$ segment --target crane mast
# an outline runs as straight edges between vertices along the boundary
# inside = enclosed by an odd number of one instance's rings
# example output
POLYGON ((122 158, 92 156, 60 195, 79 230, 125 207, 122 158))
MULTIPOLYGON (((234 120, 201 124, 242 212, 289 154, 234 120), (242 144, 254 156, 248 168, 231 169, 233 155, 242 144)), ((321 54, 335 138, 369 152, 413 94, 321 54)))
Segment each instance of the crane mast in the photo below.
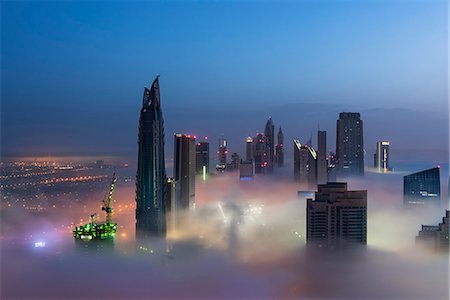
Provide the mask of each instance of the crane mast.
POLYGON ((106 223, 108 224, 112 223, 112 198, 114 191, 115 187, 116 179, 115 173, 113 173, 113 176, 108 196, 106 200, 103 200, 103 204, 102 211, 103 209, 106 213, 106 223))

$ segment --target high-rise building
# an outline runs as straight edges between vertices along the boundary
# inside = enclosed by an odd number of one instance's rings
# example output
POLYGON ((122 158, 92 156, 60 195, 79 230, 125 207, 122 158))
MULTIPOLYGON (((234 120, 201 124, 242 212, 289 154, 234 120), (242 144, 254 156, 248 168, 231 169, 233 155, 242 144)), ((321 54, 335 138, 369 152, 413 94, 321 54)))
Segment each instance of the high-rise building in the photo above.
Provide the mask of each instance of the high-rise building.
POLYGON ((317 153, 311 146, 307 145, 302 145, 298 140, 294 140, 294 179, 301 184, 302 187, 311 190, 315 190, 317 183, 317 153))
POLYGON ((177 209, 195 208, 195 168, 196 164, 195 160, 196 156, 195 145, 195 137, 190 135, 180 134, 174 134, 174 168, 173 175, 176 182, 176 205, 177 209))
POLYGON ((164 124, 160 101, 160 91, 158 77, 156 77, 150 89, 144 88, 143 102, 140 114, 139 132, 138 141, 138 157, 136 181, 136 237, 139 239, 149 236, 164 236, 166 233, 165 210, 165 195, 166 177, 164 153, 164 124))
POLYGON ((430 169, 409 175, 404 176, 404 190, 403 188, 404 196, 404 207, 421 207, 431 205, 440 206, 440 194, 441 196, 440 187, 440 171, 439 167, 430 169))
POLYGON ((355 191, 349 191, 347 188, 347 183, 329 183, 318 185, 318 190, 315 194, 315 199, 307 199, 307 243, 321 248, 340 248, 352 245, 364 245, 367 241, 367 190, 355 191))
POLYGON ((253 142, 254 142, 254 156, 255 174, 265 174, 266 172, 267 163, 266 159, 265 142, 265 138, 263 134, 262 133, 258 133, 256 137, 253 142))
POLYGON ((253 138, 251 137, 247 137, 246 140, 246 160, 249 161, 253 161, 254 158, 253 153, 253 138))
POLYGON ((389 149, 390 143, 387 141, 378 141, 376 151, 374 155, 374 166, 379 173, 386 173, 391 170, 390 166, 389 165, 389 149))
POLYGON ((336 155, 334 152, 330 152, 328 158, 328 177, 327 181, 330 182, 336 182, 337 180, 337 172, 336 168, 337 162, 336 155))
POLYGON ((450 248, 450 239, 449 235, 450 225, 450 211, 446 210, 446 215, 442 218, 442 222, 437 225, 423 225, 416 238, 416 242, 436 251, 440 251, 448 253, 450 248))
POLYGON ((282 128, 280 127, 278 132, 276 149, 276 160, 277 166, 281 168, 282 167, 284 166, 284 153, 283 142, 284 136, 282 130, 282 128))
POLYGON ((221 171, 219 172, 224 172, 226 168, 227 162, 227 156, 228 152, 227 147, 227 140, 223 137, 219 140, 219 144, 217 153, 218 163, 216 166, 216 170, 221 171))
POLYGON ((240 174, 240 180, 243 181, 253 180, 254 176, 254 165, 252 161, 241 161, 239 166, 240 174))
POLYGON ((265 127, 264 138, 265 136, 265 162, 267 162, 266 169, 267 173, 271 173, 273 172, 274 164, 275 151, 274 147, 275 143, 274 138, 275 140, 275 135, 274 131, 275 129, 274 124, 271 117, 269 117, 265 127))
POLYGON ((363 128, 363 122, 360 118, 360 113, 341 112, 337 123, 336 149, 337 161, 337 168, 338 176, 343 176, 364 175, 364 161, 363 128))
POLYGON ((173 178, 167 177, 166 180, 166 193, 165 200, 166 218, 166 222, 167 232, 168 232, 175 229, 176 223, 176 215, 177 211, 176 202, 176 182, 173 178))
POLYGON ((227 167, 228 170, 233 171, 239 170, 240 160, 240 158, 238 154, 237 153, 233 153, 231 156, 231 162, 227 167))
POLYGON ((202 176, 203 180, 206 180, 207 176, 209 173, 209 144, 206 140, 196 144, 196 172, 197 174, 202 176))
POLYGON ((317 163, 317 182, 320 184, 325 184, 328 180, 328 173, 327 152, 327 132, 325 131, 320 131, 319 129, 318 134, 318 142, 317 163))

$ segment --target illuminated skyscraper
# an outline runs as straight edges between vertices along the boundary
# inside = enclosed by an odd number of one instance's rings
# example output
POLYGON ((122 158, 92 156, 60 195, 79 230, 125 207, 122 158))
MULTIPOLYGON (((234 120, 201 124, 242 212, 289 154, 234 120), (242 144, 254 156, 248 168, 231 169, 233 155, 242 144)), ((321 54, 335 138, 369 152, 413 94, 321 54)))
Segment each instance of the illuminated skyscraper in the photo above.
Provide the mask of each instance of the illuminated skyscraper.
POLYGON ((255 174, 265 174, 267 165, 266 156, 264 135, 260 133, 258 133, 256 137, 253 142, 254 142, 254 156, 255 174))
POLYGON ((412 174, 410 175, 404 176, 404 207, 421 207, 431 205, 440 206, 440 169, 437 167, 431 169, 412 174))
POLYGON ((364 159, 363 136, 363 122, 360 118, 360 113, 355 113, 341 112, 337 123, 336 149, 337 161, 337 168, 338 176, 343 176, 364 175, 364 159))
POLYGON ((274 141, 275 137, 274 130, 274 125, 271 117, 270 116, 266 124, 265 129, 264 135, 265 137, 265 162, 267 163, 266 170, 269 174, 273 172, 274 164, 275 151, 274 146, 274 141))
POLYGON ((391 170, 389 166, 389 149, 390 143, 387 141, 381 141, 377 142, 377 147, 376 151, 374 155, 374 166, 380 174, 381 173, 386 173, 391 170))
POLYGON ((254 157, 253 156, 253 138, 251 137, 247 137, 246 140, 246 161, 253 161, 254 157))
POLYGON ((366 244, 367 240, 367 190, 355 191, 347 191, 347 183, 328 183, 318 185, 318 190, 315 194, 315 199, 307 199, 307 243, 321 248, 340 248, 352 245, 366 244))
POLYGON ((209 144, 207 141, 203 141, 196 144, 196 173, 202 176, 203 179, 206 180, 206 178, 209 173, 209 144))
POLYGON ((305 188, 312 190, 316 190, 317 180, 317 153, 311 146, 307 145, 302 145, 298 140, 294 140, 294 179, 298 182, 305 188))
POLYGON ((320 131, 319 129, 318 134, 318 143, 317 164, 317 180, 319 184, 325 184, 328 180, 328 174, 327 153, 327 132, 325 131, 320 131))
POLYGON ((276 153, 276 158, 277 166, 279 167, 283 167, 284 165, 284 157, 283 138, 284 140, 282 129, 280 126, 277 138, 276 153))
POLYGON ((177 209, 195 208, 195 168, 196 164, 195 160, 196 156, 195 145, 195 137, 193 136, 181 134, 174 134, 174 168, 173 175, 176 182, 176 205, 177 209))
POLYGON ((164 128, 163 117, 160 102, 160 91, 158 77, 154 81, 150 89, 144 88, 143 102, 140 117, 138 144, 138 157, 136 181, 136 237, 139 239, 148 236, 164 236, 166 232, 165 211, 165 195, 166 177, 164 153, 164 128))

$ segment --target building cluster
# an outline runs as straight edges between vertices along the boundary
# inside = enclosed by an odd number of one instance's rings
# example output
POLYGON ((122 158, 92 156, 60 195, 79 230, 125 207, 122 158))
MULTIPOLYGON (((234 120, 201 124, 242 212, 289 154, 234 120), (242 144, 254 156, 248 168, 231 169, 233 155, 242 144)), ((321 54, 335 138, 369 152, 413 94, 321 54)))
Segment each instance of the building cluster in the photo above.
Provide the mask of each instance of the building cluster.
MULTIPOLYGON (((367 190, 351 191, 347 189, 347 183, 335 181, 337 177, 342 178, 364 175, 364 163, 363 122, 359 113, 341 112, 336 124, 336 150, 327 154, 327 131, 319 130, 317 136, 317 150, 312 147, 312 139, 302 144, 299 139, 294 139, 294 178, 308 195, 315 195, 307 198, 307 243, 322 248, 341 248, 359 244, 367 244, 367 190)), ((166 174, 164 151, 164 124, 160 101, 160 90, 157 76, 150 89, 145 88, 140 116, 138 146, 138 165, 136 179, 136 238, 151 236, 164 236, 168 227, 175 226, 175 217, 179 211, 195 208, 195 179, 198 175, 205 181, 210 173, 210 146, 207 138, 197 142, 196 136, 184 134, 174 134, 173 177, 169 178, 166 174)), ((283 132, 280 126, 275 140, 275 127, 271 116, 267 121, 264 133, 257 133, 255 137, 247 137, 245 141, 245 158, 241 158, 237 153, 233 153, 229 162, 227 140, 222 136, 218 142, 216 170, 220 173, 239 170, 241 180, 253 180, 255 174, 265 175, 273 173, 275 168, 283 168, 284 160, 283 132)), ((423 206, 431 203, 440 204, 439 167, 404 177, 404 206, 423 206)), ((384 173, 391 171, 389 163, 389 141, 379 141, 374 157, 374 167, 377 172, 384 173)), ((448 239, 448 210, 447 219, 438 226, 424 226, 418 238, 434 236, 435 240, 441 241, 443 236, 448 239)))
POLYGON ((265 127, 264 133, 257 133, 255 137, 247 137, 245 141, 246 145, 246 151, 245 160, 243 159, 239 160, 240 180, 250 180, 254 178, 254 174, 259 174, 263 175, 273 173, 276 167, 280 168, 284 166, 284 159, 283 136, 282 128, 280 126, 277 136, 277 142, 275 145, 275 127, 272 119, 270 116, 265 127))
POLYGON ((346 177, 364 175, 364 159, 363 136, 363 122, 360 117, 359 113, 344 112, 340 113, 336 128, 336 155, 331 151, 327 158, 327 132, 319 130, 317 136, 317 151, 312 146, 312 139, 303 144, 298 139, 294 139, 294 179, 299 182, 304 189, 315 190, 318 184, 323 184, 329 181, 336 181, 336 177, 346 177))

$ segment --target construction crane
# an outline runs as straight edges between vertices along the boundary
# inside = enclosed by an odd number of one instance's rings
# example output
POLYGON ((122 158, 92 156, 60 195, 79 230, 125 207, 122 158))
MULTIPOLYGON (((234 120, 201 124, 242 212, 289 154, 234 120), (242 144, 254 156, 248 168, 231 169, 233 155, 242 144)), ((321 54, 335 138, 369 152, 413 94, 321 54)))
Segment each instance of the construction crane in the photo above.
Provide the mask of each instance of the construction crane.
POLYGON ((112 181, 110 187, 109 193, 107 197, 103 202, 102 211, 103 209, 106 213, 106 222, 107 224, 111 224, 112 222, 112 197, 114 192, 116 180, 115 172, 113 175, 112 181))

